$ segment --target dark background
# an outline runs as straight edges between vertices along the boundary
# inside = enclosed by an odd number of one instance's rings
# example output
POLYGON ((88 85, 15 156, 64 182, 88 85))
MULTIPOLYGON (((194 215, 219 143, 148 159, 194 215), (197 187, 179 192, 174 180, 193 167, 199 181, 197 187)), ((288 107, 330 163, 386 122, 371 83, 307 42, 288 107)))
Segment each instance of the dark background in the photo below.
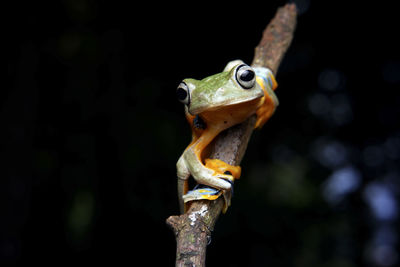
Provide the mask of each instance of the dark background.
MULTIPOLYGON (((2 39, 6 70, 5 82, 0 91, 1 155, 0 263, 57 265, 104 264, 135 266, 145 260, 147 266, 174 266, 175 240, 164 219, 178 212, 176 190, 175 163, 190 140, 190 131, 184 118, 182 105, 175 99, 175 88, 183 78, 202 78, 221 71, 228 61, 239 58, 251 64, 254 49, 264 28, 284 1, 267 1, 263 6, 249 1, 225 4, 198 2, 187 2, 179 5, 168 2, 66 0, 62 1, 16 1, 2 9, 5 14, 2 39)), ((398 52, 398 15, 395 7, 387 2, 329 1, 298 0, 300 12, 296 34, 277 76, 280 105, 273 117, 262 130, 254 133, 242 165, 242 178, 236 183, 233 205, 217 223, 207 255, 207 266, 394 266, 400 262, 399 247, 400 142, 399 115, 400 58, 398 52)))

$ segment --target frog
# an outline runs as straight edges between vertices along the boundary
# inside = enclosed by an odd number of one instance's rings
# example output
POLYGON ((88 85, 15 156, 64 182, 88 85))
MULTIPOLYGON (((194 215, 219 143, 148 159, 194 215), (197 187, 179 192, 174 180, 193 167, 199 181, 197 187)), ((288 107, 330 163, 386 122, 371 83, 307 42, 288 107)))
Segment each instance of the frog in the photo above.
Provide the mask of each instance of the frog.
POLYGON ((191 78, 185 79, 179 84, 176 90, 176 95, 179 101, 184 104, 185 116, 191 128, 192 134, 192 140, 180 157, 176 164, 178 193, 180 212, 185 213, 189 208, 191 201, 201 199, 214 200, 222 195, 224 196, 224 203, 223 212, 225 213, 229 206, 232 193, 234 180, 240 178, 241 172, 241 167, 228 164, 218 159, 210 159, 210 145, 219 133, 235 125, 242 123, 251 116, 256 115, 257 117, 254 128, 258 129, 262 127, 274 113, 279 103, 274 91, 277 87, 277 83, 271 70, 263 67, 252 67, 240 60, 232 60, 226 65, 222 72, 212 75, 200 80, 191 78), (190 192, 188 180, 191 175, 198 185, 190 192))

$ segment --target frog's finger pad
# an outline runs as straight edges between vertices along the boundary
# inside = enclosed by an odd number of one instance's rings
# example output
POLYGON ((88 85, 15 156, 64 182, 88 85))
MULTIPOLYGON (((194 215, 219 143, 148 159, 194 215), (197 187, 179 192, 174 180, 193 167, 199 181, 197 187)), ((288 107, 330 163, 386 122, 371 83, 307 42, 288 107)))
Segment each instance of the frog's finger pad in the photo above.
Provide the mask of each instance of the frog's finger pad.
POLYGON ((196 200, 205 200, 203 199, 210 200, 214 200, 221 196, 223 192, 220 190, 214 188, 208 187, 204 187, 206 188, 200 188, 189 191, 188 193, 183 196, 184 203, 185 203, 196 200))

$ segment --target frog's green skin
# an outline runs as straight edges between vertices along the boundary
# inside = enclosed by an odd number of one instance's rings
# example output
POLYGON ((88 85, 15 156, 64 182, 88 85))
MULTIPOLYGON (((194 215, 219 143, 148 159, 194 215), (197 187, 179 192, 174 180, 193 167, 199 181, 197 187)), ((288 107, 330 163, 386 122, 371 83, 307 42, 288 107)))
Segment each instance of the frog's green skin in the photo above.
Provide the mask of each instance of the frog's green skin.
MULTIPOLYGON (((206 159, 206 148, 215 137, 222 131, 234 125, 242 122, 252 115, 256 113, 258 118, 256 127, 261 127, 273 113, 278 103, 275 95, 272 90, 276 88, 276 83, 272 75, 270 84, 263 82, 263 79, 257 76, 252 68, 246 65, 239 59, 228 63, 223 72, 213 75, 201 80, 185 79, 179 86, 177 90, 178 99, 185 104, 185 110, 186 116, 192 128, 192 141, 177 162, 178 191, 182 213, 186 208, 183 199, 188 190, 188 185, 187 181, 190 175, 195 179, 197 183, 213 187, 228 193, 235 178, 240 178, 240 167, 229 165, 219 160, 206 159)), ((216 199, 212 195, 204 199, 216 199)))

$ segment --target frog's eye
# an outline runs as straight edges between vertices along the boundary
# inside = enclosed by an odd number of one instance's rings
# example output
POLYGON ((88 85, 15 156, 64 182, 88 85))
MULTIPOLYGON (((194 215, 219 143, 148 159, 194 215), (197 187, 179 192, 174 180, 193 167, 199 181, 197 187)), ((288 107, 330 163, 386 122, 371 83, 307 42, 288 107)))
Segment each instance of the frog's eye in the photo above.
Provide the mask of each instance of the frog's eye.
POLYGON ((241 64, 243 65, 239 65, 236 70, 236 79, 239 84, 244 88, 242 89, 249 89, 253 87, 255 83, 256 77, 254 70, 249 66, 245 64, 241 64))
POLYGON ((178 87, 176 91, 176 95, 179 101, 186 105, 189 105, 190 101, 190 98, 189 89, 186 83, 185 82, 181 82, 178 87))

